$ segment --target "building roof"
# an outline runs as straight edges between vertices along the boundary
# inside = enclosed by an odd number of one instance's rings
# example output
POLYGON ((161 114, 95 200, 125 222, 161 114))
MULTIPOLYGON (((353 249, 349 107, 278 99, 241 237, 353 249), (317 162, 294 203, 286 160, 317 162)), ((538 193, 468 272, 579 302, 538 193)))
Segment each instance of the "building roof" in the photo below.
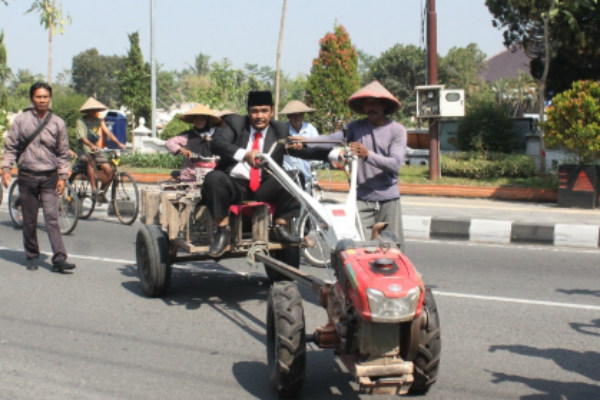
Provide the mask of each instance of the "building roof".
POLYGON ((481 72, 480 76, 487 82, 491 82, 506 78, 517 78, 523 71, 529 75, 530 71, 529 67, 530 59, 521 47, 519 47, 514 51, 508 49, 487 59, 487 67, 481 72))

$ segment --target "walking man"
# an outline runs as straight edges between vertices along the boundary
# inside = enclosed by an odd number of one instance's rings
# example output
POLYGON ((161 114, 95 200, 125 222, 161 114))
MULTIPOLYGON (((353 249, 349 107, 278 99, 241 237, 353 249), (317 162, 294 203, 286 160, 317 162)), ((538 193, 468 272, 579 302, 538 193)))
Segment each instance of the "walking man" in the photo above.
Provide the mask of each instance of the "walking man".
POLYGON ((29 93, 32 104, 16 117, 10 128, 5 142, 4 157, 2 164, 2 184, 7 188, 11 181, 11 167, 16 162, 18 169, 18 181, 23 219, 23 240, 28 269, 32 271, 37 269, 40 252, 37 236, 37 218, 41 202, 48 235, 53 252, 52 265, 52 272, 61 272, 74 269, 76 264, 67 262, 67 254, 61 235, 58 219, 59 196, 64 191, 69 172, 68 154, 69 148, 67 128, 63 120, 51 112, 50 105, 53 90, 47 83, 39 82, 31 86, 29 93))

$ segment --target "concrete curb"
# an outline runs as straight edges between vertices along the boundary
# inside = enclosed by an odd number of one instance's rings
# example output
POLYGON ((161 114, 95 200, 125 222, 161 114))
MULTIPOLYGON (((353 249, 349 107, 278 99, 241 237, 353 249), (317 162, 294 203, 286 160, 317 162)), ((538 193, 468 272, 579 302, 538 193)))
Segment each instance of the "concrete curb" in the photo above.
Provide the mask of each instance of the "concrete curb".
POLYGON ((523 223, 510 221, 479 219, 450 219, 411 215, 402 217, 405 237, 419 239, 442 239, 465 240, 482 243, 507 244, 540 244, 560 246, 590 248, 595 249, 600 248, 600 225, 560 224, 550 224, 546 225, 523 223))

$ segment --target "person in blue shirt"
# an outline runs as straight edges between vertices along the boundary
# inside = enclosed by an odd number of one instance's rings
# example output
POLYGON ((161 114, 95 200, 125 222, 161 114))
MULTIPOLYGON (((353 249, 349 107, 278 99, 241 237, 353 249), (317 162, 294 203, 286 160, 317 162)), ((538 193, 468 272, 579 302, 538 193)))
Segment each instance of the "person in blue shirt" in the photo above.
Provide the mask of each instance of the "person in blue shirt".
MULTIPOLYGON (((286 104, 279 114, 286 115, 288 120, 289 134, 291 136, 300 136, 308 138, 314 138, 319 136, 318 130, 311 124, 304 121, 305 113, 314 112, 315 110, 298 100, 292 100, 286 104)), ((308 182, 311 178, 311 170, 309 161, 288 155, 284 155, 284 168, 289 171, 293 171, 295 170, 301 172, 305 182, 308 182)))

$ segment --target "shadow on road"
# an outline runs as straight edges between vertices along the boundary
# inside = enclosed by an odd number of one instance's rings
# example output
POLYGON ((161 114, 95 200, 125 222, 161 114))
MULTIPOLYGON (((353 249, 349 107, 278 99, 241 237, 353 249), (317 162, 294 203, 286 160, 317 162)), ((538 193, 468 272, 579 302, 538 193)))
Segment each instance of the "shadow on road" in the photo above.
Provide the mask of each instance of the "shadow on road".
POLYGON ((600 386, 579 382, 563 382, 555 380, 538 379, 496 372, 492 372, 493 378, 492 383, 512 382, 521 383, 541 393, 528 395, 519 397, 522 400, 571 400, 592 399, 596 398, 600 390, 600 386))
MULTIPOLYGON (((575 373, 594 381, 600 382, 600 353, 593 351, 580 352, 562 348, 540 349, 532 346, 516 345, 496 345, 489 348, 490 352, 503 350, 529 357, 538 357, 553 361, 564 370, 575 373)), ((534 389, 546 393, 542 395, 531 395, 520 398, 522 399, 582 399, 595 398, 600 392, 600 386, 579 382, 563 382, 556 380, 537 379, 496 372, 492 372, 494 378, 493 382, 496 383, 509 381, 523 383, 534 389)))
POLYGON ((588 335, 596 336, 600 337, 600 318, 593 320, 589 324, 585 323, 577 323, 573 322, 569 324, 575 331, 588 335))
POLYGON ((600 290, 578 289, 557 289, 557 292, 563 293, 569 295, 584 295, 591 296, 600 297, 600 290))
MULTIPOLYGON (((322 350, 313 347, 312 352, 309 345, 307 356, 306 374, 303 389, 299 394, 298 399, 360 399, 356 388, 352 386, 353 379, 351 375, 341 369, 334 359, 333 351, 322 350)), ((269 375, 267 363, 245 361, 234 363, 232 371, 240 386, 255 398, 266 399, 278 399, 269 383, 269 375)))

